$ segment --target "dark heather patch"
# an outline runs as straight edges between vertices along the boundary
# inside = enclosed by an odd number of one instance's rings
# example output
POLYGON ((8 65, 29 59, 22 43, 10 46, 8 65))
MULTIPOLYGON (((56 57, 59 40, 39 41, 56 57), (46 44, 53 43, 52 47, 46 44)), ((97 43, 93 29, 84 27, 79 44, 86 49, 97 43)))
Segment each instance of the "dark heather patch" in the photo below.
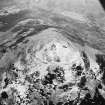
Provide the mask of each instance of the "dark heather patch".
POLYGON ((54 105, 53 101, 49 101, 49 104, 47 105, 54 105))
POLYGON ((64 71, 62 67, 56 67, 56 69, 54 71, 55 75, 56 73, 56 78, 59 82, 63 83, 65 79, 64 78, 64 71))
POLYGON ((87 94, 83 100, 81 101, 80 105, 105 105, 105 100, 100 94, 97 88, 96 91, 94 98, 92 99, 89 93, 87 93, 87 94))
POLYGON ((43 84, 43 85, 52 84, 53 84, 53 82, 54 78, 57 82, 59 82, 63 83, 65 79, 64 78, 64 72, 62 67, 57 67, 53 70, 50 70, 50 68, 48 68, 49 73, 45 76, 44 80, 42 80, 43 84))
POLYGON ((105 55, 97 54, 96 55, 96 62, 99 64, 100 68, 101 71, 99 72, 103 73, 102 80, 102 81, 105 85, 105 55))
POLYGON ((1 97, 4 99, 8 98, 8 94, 4 91, 1 93, 1 97))
POLYGON ((85 86, 86 82, 86 77, 84 76, 82 77, 81 78, 81 79, 79 83, 78 84, 79 87, 82 88, 85 86))
POLYGON ((102 77, 102 81, 105 85, 105 70, 102 77))
POLYGON ((63 105, 63 102, 58 102, 57 105, 63 105))
POLYGON ((90 68, 90 63, 86 53, 83 51, 81 53, 83 61, 84 61, 85 67, 87 70, 90 68))
POLYGON ((7 50, 4 46, 0 45, 0 60, 7 51, 5 50, 7 50))
POLYGON ((67 83, 66 85, 60 86, 59 89, 64 89, 62 90, 67 91, 69 87, 67 83))
POLYGON ((97 88, 96 91, 95 95, 93 99, 95 103, 94 105, 105 105, 105 100, 101 95, 98 90, 97 88))
POLYGON ((102 89, 102 85, 100 84, 98 84, 98 88, 101 89, 102 89))
POLYGON ((105 55, 97 54, 96 55, 96 61, 100 66, 100 68, 103 72, 105 68, 105 55))
POLYGON ((80 65, 76 67, 76 69, 77 73, 76 71, 77 76, 80 76, 82 74, 83 68, 82 69, 81 65, 80 65))
POLYGON ((43 85, 52 84, 53 84, 53 80, 57 77, 55 76, 57 75, 48 73, 45 77, 45 79, 43 81, 43 85))
POLYGON ((4 79, 5 84, 4 88, 6 88, 9 83, 9 79, 7 78, 4 79))
POLYGON ((81 75, 83 71, 83 67, 80 65, 76 66, 75 62, 72 66, 72 70, 75 71, 76 75, 77 76, 81 76, 81 75))
POLYGON ((69 101, 63 104, 64 105, 77 105, 73 103, 75 102, 74 101, 69 101))

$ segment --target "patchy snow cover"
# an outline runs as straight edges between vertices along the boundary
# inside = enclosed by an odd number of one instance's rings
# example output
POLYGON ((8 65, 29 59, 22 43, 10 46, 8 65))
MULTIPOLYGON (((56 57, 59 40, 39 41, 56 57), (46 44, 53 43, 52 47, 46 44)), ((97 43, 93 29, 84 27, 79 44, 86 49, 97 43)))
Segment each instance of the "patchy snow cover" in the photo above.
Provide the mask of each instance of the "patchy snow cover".
MULTIPOLYGON (((90 55, 84 53, 84 56, 82 53, 82 47, 81 50, 72 43, 58 33, 57 34, 57 30, 51 29, 44 31, 36 36, 28 38, 29 42, 23 47, 25 47, 23 52, 23 49, 19 50, 20 52, 18 55, 18 57, 9 69, 10 69, 10 72, 5 73, 2 82, 0 94, 3 91, 7 91, 5 92, 11 91, 11 93, 15 98, 15 104, 25 105, 29 105, 30 101, 31 100, 35 100, 33 101, 40 103, 37 105, 41 105, 42 102, 44 104, 44 102, 51 101, 56 104, 61 101, 65 103, 69 101, 73 101, 79 104, 78 100, 83 100, 85 97, 87 93, 89 93, 91 98, 95 96, 95 91, 98 84, 101 76, 99 75, 100 69, 99 64, 93 59, 92 59, 90 55), (97 76, 98 75, 97 79, 95 76, 97 76)), ((23 48, 22 44, 18 45, 19 48, 23 48)), ((100 93, 102 93, 102 90, 100 90, 100 93)))

